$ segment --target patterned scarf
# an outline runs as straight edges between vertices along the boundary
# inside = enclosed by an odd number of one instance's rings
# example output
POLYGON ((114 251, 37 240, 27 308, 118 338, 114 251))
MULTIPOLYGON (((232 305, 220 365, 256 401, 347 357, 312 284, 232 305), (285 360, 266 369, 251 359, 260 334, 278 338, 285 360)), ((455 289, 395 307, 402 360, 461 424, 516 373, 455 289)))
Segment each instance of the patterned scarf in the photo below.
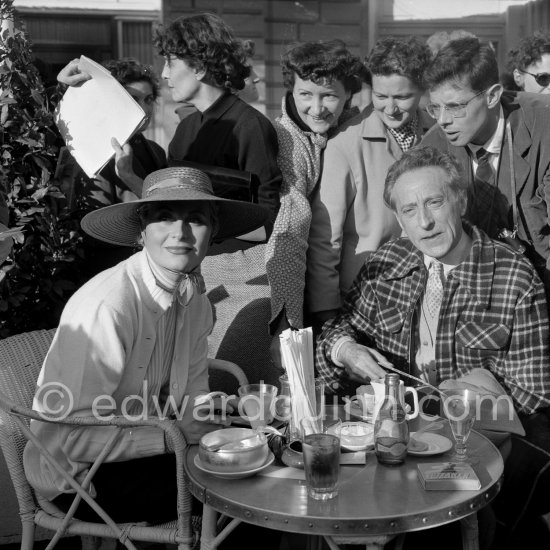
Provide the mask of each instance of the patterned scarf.
POLYGON ((147 252, 147 259, 157 286, 172 295, 172 300, 177 299, 180 305, 186 306, 192 298, 195 292, 201 294, 205 293, 206 289, 204 280, 198 268, 189 273, 184 273, 176 272, 160 266, 154 262, 147 252))
POLYGON ((389 132, 393 135, 401 149, 404 152, 411 148, 415 141, 418 123, 418 116, 416 113, 413 118, 409 123, 402 127, 396 129, 392 128, 388 128, 389 132))

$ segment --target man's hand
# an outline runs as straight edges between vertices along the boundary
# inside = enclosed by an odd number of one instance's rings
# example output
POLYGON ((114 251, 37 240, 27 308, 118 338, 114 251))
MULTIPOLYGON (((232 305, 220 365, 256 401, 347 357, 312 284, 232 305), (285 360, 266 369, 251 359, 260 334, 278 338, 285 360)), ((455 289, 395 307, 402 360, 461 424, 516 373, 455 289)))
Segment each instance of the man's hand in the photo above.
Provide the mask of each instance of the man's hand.
POLYGON ((386 372, 379 364, 392 366, 382 354, 376 350, 353 342, 345 342, 341 347, 338 353, 338 359, 344 366, 346 371, 352 380, 363 383, 367 383, 371 380, 376 380, 385 376, 386 372))
POLYGON ((81 71, 79 68, 80 59, 75 59, 70 62, 58 73, 57 77, 57 81, 68 86, 76 86, 92 78, 90 74, 86 72, 81 71))

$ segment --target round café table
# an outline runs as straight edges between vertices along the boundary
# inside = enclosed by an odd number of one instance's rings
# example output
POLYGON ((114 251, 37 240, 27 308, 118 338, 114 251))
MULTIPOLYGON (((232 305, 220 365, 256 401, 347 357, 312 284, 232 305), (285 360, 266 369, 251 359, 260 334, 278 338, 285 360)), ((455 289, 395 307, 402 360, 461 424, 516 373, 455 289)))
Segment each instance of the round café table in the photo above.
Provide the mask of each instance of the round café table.
POLYGON ((390 467, 378 464, 374 453, 367 453, 365 465, 341 465, 338 496, 328 501, 317 501, 307 496, 304 472, 295 468, 272 465, 255 476, 242 479, 222 479, 201 471, 195 464, 198 446, 189 447, 186 458, 186 471, 191 493, 204 504, 201 540, 201 550, 214 550, 241 521, 281 531, 323 536, 332 550, 338 549, 338 544, 365 544, 368 549, 379 549, 398 534, 439 526, 457 520, 461 521, 463 547, 472 550, 478 549, 477 511, 489 504, 499 491, 503 472, 503 462, 500 452, 487 438, 473 431, 468 442, 470 452, 479 460, 473 466, 481 482, 481 490, 429 491, 423 489, 417 477, 417 463, 449 461, 452 450, 441 455, 417 457, 409 455, 403 465, 390 467), (218 517, 219 513, 233 519, 218 533, 218 517))

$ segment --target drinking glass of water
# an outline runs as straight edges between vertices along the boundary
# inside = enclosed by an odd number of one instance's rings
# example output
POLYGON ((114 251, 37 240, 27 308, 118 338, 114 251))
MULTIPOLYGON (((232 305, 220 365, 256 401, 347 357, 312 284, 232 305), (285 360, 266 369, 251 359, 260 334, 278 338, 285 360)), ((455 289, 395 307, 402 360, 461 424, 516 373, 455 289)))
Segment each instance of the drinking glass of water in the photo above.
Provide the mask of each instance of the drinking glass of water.
POLYGON ((337 436, 327 433, 314 433, 304 436, 302 443, 304 466, 308 493, 311 498, 318 500, 327 500, 335 497, 338 493, 337 487, 340 468, 340 440, 337 436))

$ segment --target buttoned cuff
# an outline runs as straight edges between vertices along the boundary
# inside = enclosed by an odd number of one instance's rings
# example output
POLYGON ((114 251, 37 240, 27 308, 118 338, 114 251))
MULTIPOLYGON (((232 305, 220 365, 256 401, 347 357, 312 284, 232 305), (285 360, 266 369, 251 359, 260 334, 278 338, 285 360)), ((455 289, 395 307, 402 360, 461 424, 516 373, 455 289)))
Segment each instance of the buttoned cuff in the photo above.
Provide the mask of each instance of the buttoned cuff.
POLYGON ((342 346, 344 344, 347 342, 356 342, 353 338, 349 336, 341 336, 335 343, 332 348, 331 353, 331 359, 334 364, 339 367, 344 367, 344 364, 340 360, 339 353, 342 346))

